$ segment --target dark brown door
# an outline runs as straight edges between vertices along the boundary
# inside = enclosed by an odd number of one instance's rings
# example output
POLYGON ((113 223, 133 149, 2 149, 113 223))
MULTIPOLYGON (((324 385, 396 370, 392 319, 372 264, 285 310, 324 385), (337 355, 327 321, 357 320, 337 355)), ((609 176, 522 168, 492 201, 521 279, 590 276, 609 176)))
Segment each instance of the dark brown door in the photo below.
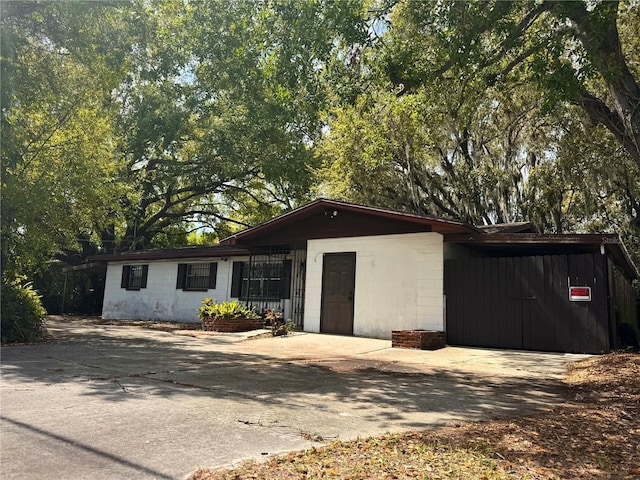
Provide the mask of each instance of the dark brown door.
POLYGON ((321 321, 321 331, 326 333, 353 335, 353 327, 354 298, 355 280, 355 267, 356 255, 354 251, 346 253, 333 253, 324 255, 323 264, 322 298, 321 321))

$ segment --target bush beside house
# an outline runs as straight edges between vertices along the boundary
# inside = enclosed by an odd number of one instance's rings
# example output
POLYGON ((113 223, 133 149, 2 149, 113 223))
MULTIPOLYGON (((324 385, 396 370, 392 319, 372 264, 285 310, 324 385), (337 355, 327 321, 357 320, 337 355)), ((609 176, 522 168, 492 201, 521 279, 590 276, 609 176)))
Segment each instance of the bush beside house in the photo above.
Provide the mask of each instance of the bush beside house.
POLYGON ((30 284, 22 285, 20 279, 8 282, 3 279, 0 292, 1 306, 0 336, 2 343, 15 343, 32 342, 38 339, 42 334, 43 319, 47 312, 42 306, 40 297, 30 284))

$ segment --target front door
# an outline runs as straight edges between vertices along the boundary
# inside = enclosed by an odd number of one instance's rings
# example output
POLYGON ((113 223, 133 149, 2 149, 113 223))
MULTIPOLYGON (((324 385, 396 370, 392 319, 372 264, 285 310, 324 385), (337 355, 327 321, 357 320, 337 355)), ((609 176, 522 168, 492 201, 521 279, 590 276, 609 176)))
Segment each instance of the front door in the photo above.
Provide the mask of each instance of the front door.
POLYGON ((322 297, 321 320, 321 332, 328 333, 353 335, 354 301, 356 252, 350 252, 346 253, 332 253, 324 255, 323 264, 322 297))

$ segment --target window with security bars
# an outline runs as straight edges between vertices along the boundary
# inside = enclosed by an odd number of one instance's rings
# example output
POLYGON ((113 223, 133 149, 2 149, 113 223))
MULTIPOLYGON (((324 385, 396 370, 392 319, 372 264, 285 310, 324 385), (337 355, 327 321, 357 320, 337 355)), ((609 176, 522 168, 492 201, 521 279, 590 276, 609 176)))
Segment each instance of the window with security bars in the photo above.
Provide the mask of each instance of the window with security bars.
POLYGON ((284 260, 282 261, 276 261, 234 262, 231 295, 232 298, 239 298, 243 300, 277 300, 290 298, 291 268, 291 260, 284 260))
POLYGON ((142 288, 146 288, 148 271, 148 265, 123 265, 121 284, 121 288, 125 288, 128 290, 139 290, 142 288))
POLYGON ((186 291, 205 291, 209 289, 216 289, 217 263, 196 263, 194 264, 178 264, 178 274, 176 286, 177 289, 182 289, 186 291))
POLYGON ((258 299, 276 300, 280 298, 282 263, 262 263, 250 264, 246 261, 243 267, 243 274, 241 292, 241 298, 258 299))

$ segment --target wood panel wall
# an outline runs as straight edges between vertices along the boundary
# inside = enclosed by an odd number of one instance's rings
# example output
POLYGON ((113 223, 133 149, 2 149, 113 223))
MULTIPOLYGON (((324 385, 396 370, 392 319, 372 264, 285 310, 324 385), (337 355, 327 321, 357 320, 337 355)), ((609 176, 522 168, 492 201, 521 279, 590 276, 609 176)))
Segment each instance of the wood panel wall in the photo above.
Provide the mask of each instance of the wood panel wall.
POLYGON ((601 353, 610 351, 607 260, 604 255, 593 254, 496 257, 446 260, 444 272, 447 303, 446 335, 448 344, 502 348, 581 353, 601 353), (569 302, 569 285, 591 287, 592 297, 590 302, 569 302))

